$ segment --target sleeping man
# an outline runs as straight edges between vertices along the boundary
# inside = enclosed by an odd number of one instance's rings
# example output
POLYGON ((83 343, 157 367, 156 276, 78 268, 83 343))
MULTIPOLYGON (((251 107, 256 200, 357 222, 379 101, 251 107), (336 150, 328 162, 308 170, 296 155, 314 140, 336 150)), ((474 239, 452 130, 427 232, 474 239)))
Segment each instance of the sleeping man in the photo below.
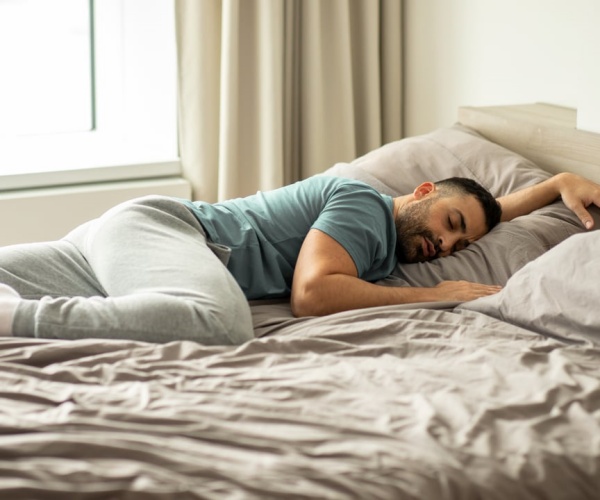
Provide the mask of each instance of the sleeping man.
POLYGON ((157 342, 191 340, 206 344, 240 344, 254 337, 248 300, 289 297, 295 316, 324 315, 346 310, 375 306, 436 301, 466 301, 498 292, 499 287, 461 281, 445 281, 432 288, 377 286, 374 282, 388 276, 398 261, 426 261, 451 254, 483 236, 500 220, 507 221, 548 204, 560 196, 589 230, 594 222, 585 207, 593 203, 600 206, 600 185, 571 174, 559 174, 537 185, 495 200, 490 193, 473 181, 456 178, 437 183, 426 182, 416 187, 412 194, 391 199, 360 182, 336 177, 317 176, 276 190, 214 204, 154 196, 137 199, 114 207, 102 216, 79 227, 59 241, 11 246, 0 249, 0 335, 45 338, 113 338, 157 342))

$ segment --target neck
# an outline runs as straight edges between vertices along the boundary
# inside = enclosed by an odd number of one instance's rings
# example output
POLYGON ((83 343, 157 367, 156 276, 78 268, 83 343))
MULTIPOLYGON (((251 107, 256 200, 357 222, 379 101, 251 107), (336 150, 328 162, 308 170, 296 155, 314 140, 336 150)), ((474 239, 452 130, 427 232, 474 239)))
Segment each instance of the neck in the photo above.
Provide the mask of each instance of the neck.
POLYGON ((412 194, 400 196, 393 199, 393 213, 394 219, 397 219, 398 214, 408 205, 413 198, 414 198, 412 194))

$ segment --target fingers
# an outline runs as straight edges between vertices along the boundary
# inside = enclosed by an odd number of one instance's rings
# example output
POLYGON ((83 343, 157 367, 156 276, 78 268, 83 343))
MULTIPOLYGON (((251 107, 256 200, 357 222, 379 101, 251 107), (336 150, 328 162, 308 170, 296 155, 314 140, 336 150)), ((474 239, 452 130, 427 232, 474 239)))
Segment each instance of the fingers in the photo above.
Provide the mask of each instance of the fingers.
POLYGON ((600 185, 583 177, 573 174, 561 174, 563 181, 561 185, 560 192, 562 198, 565 205, 575 213, 586 229, 591 230, 594 226, 594 221, 586 207, 593 205, 600 207, 600 185))
POLYGON ((471 286, 471 290, 475 298, 483 297, 486 296, 493 295, 501 291, 502 287, 498 286, 488 285, 480 285, 478 286, 471 286))
MULTIPOLYGON (((589 230, 593 228, 594 224, 593 218, 585 216, 584 217, 583 219, 580 215, 580 218, 585 227, 589 230)), ((588 214, 587 214, 588 216, 590 215, 588 214)))
MULTIPOLYGON (((588 231, 594 227, 595 223, 593 218, 589 212, 584 208, 580 210, 581 214, 577 214, 584 225, 588 231)), ((584 201, 585 206, 595 205, 596 207, 600 207, 600 185, 596 184, 593 184, 594 191, 591 198, 587 203, 584 201)))
POLYGON ((438 284, 437 287, 442 296, 442 300, 468 301, 495 294, 501 291, 502 287, 494 285, 487 285, 463 281, 445 281, 438 284))
POLYGON ((584 200, 580 199, 570 200, 572 199, 563 199, 567 207, 574 212, 586 229, 589 230, 594 227, 594 221, 591 215, 588 210, 585 209, 587 205, 584 200))

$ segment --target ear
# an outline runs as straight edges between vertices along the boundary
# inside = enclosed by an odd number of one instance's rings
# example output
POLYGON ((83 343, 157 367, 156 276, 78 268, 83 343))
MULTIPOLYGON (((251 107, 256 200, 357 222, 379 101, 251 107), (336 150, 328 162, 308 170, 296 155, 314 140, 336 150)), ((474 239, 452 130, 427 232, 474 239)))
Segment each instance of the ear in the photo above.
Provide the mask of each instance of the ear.
POLYGON ((414 193, 413 191, 413 196, 415 200, 419 200, 435 192, 437 188, 433 182, 424 182, 415 188, 414 193))

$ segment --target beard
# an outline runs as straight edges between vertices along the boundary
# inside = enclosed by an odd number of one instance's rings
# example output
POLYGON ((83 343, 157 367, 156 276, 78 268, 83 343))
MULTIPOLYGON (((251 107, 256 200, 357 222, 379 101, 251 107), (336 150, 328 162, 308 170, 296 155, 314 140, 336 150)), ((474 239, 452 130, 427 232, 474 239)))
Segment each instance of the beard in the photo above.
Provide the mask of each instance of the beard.
POLYGON ((400 262, 409 263, 424 262, 436 257, 427 257, 422 250, 423 238, 427 239, 435 245, 436 255, 439 251, 439 247, 435 244, 436 239, 431 231, 427 228, 431 206, 435 199, 428 199, 417 203, 411 204, 405 207, 403 211, 397 215, 395 222, 397 235, 396 248, 396 253, 397 257, 400 262))

